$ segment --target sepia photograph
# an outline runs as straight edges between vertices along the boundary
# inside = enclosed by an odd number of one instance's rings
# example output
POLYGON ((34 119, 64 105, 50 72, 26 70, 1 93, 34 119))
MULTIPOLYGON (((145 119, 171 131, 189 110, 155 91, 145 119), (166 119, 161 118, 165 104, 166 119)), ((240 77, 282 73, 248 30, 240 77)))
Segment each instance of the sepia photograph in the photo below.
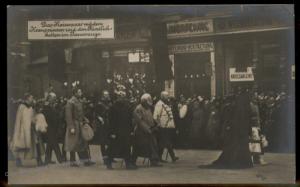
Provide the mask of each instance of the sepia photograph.
POLYGON ((274 4, 154 5, 7 5, 7 143, 8 169, 6 173, 9 185, 26 184, 54 185, 59 184, 296 184, 295 119, 295 25, 294 4, 274 4))

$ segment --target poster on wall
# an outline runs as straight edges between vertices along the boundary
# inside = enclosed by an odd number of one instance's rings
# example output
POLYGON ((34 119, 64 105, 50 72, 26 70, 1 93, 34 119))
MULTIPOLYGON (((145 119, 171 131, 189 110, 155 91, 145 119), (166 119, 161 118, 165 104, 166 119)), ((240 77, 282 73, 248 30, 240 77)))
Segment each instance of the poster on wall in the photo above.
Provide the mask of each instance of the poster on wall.
POLYGON ((230 80, 231 82, 235 82, 250 81, 254 81, 254 76, 252 71, 252 67, 247 67, 247 71, 245 72, 236 72, 236 68, 229 68, 230 80))
POLYGON ((291 68, 291 79, 294 80, 295 80, 295 65, 292 65, 291 68))
POLYGON ((73 20, 48 20, 32 21, 28 21, 28 40, 37 40, 70 39, 114 39, 114 19, 102 19, 80 20, 75 19, 73 20))

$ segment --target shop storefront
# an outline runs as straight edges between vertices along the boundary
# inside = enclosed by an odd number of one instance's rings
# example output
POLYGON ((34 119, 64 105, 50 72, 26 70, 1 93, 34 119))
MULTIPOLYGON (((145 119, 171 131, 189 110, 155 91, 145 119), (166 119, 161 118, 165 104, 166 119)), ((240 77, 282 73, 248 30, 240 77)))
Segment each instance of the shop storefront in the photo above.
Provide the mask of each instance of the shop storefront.
POLYGON ((169 54, 173 66, 174 80, 168 81, 166 83, 166 88, 170 93, 174 93, 175 97, 182 94, 187 97, 190 97, 194 95, 200 95, 209 98, 216 95, 216 87, 215 64, 215 52, 213 38, 204 36, 213 33, 213 23, 212 19, 201 19, 197 20, 186 20, 167 24, 169 44, 169 54))

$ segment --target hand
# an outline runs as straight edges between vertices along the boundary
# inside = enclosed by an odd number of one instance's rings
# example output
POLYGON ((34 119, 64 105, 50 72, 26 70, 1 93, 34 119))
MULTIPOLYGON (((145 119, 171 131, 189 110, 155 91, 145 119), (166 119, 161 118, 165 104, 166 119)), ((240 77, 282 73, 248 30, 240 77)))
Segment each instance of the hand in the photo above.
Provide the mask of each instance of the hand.
POLYGON ((117 135, 113 134, 112 133, 111 138, 115 139, 117 137, 115 136, 117 135))
POLYGON ((73 128, 70 130, 71 134, 75 134, 75 129, 73 128))

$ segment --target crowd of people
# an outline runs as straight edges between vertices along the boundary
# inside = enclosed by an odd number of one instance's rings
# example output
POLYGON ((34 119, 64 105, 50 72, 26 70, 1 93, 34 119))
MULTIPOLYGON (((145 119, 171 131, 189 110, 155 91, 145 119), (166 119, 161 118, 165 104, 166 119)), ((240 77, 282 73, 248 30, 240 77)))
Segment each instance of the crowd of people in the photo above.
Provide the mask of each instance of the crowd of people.
POLYGON ((52 151, 54 151, 58 162, 62 163, 67 161, 66 153, 70 154, 70 166, 79 167, 75 155, 77 153, 82 163, 87 167, 96 163, 92 161, 89 151, 89 144, 100 145, 103 162, 108 169, 113 169, 114 158, 123 158, 127 169, 137 169, 136 161, 138 157, 144 157, 149 159, 150 165, 154 167, 160 166, 166 161, 162 158, 165 148, 173 163, 179 160, 173 148, 189 148, 222 149, 223 151, 219 158, 212 165, 230 164, 238 166, 238 160, 244 161, 243 166, 251 166, 255 163, 265 164, 263 156, 265 150, 275 151, 286 148, 288 134, 282 131, 287 128, 286 114, 289 98, 284 92, 278 93, 261 93, 238 90, 235 95, 230 95, 223 98, 213 97, 209 99, 195 95, 187 98, 182 94, 178 98, 170 97, 168 93, 164 91, 158 96, 153 97, 145 91, 143 77, 138 75, 133 79, 124 80, 121 76, 115 75, 113 80, 107 80, 113 86, 104 90, 97 96, 84 96, 83 90, 74 84, 73 94, 70 98, 58 97, 52 87, 46 94, 44 98, 37 100, 27 92, 22 99, 17 100, 11 99, 9 105, 9 147, 14 156, 17 166, 22 166, 22 159, 35 158, 39 166, 55 163, 52 159, 52 151), (45 160, 41 158, 45 153, 45 160), (59 143, 63 144, 61 150, 59 143))

